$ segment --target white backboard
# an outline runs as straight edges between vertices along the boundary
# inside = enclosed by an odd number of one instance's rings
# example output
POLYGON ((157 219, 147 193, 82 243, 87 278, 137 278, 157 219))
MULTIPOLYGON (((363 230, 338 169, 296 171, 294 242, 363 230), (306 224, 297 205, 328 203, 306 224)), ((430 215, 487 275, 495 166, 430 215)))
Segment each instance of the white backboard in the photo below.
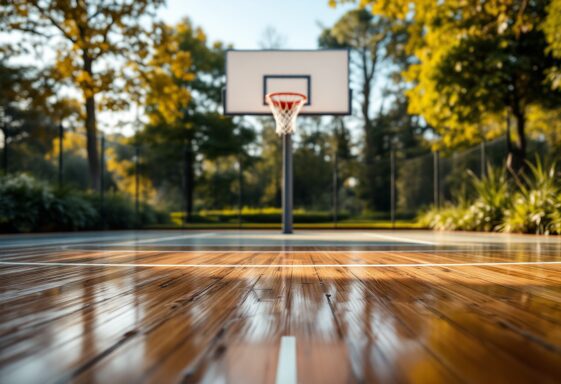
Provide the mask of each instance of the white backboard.
POLYGON ((224 93, 224 114, 229 115, 259 115, 272 114, 265 100, 265 94, 272 92, 296 92, 305 94, 308 99, 299 115, 349 115, 351 111, 351 94, 349 86, 349 51, 345 49, 336 49, 332 50, 229 50, 226 54, 226 87, 224 93))

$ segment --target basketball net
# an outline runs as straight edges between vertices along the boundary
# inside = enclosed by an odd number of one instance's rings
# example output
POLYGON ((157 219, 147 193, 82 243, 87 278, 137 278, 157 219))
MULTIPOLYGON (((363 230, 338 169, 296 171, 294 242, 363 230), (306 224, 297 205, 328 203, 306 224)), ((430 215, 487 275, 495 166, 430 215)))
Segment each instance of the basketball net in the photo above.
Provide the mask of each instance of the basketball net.
POLYGON ((266 95, 266 100, 272 111, 276 124, 276 132, 279 136, 293 133, 296 127, 296 119, 300 111, 307 99, 305 95, 297 93, 285 92, 279 92, 275 93, 270 93, 266 95))

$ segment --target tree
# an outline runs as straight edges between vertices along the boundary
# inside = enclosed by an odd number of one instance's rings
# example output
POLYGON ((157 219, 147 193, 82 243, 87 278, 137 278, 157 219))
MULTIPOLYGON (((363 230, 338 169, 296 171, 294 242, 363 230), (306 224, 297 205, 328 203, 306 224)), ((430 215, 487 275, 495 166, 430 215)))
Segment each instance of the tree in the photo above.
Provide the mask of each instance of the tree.
MULTIPOLYGON (((543 28, 548 45, 549 52, 556 58, 561 59, 561 0, 552 0, 547 9, 547 16, 543 25, 543 28)), ((548 71, 548 77, 554 89, 561 89, 561 66, 557 65, 548 71)))
POLYGON ((48 45, 56 44, 56 58, 54 67, 61 81, 65 81, 81 90, 85 114, 85 125, 87 136, 87 149, 91 186, 95 189, 99 189, 99 163, 97 145, 97 124, 96 113, 99 107, 112 109, 123 107, 124 100, 117 97, 122 83, 117 81, 118 72, 115 68, 116 64, 136 53, 144 51, 141 37, 143 30, 142 17, 151 14, 165 0, 125 0, 121 1, 103 0, 94 2, 62 0, 2 0, 3 7, 0 20, 4 30, 21 32, 30 39, 31 44, 38 49, 48 45), (99 96, 105 97, 99 101, 99 96))
POLYGON ((58 125, 61 119, 78 116, 75 100, 66 98, 58 98, 52 101, 53 87, 50 69, 38 69, 24 66, 8 65, 5 59, 0 56, 0 106, 4 115, 3 120, 4 124, 0 128, 6 139, 7 147, 3 148, 3 161, 12 171, 17 164, 19 170, 25 170, 47 180, 53 176, 54 168, 43 155, 51 150, 54 139, 58 136, 58 125))
MULTIPOLYGON (((150 147, 144 154, 146 172, 157 188, 174 190, 176 186, 181 186, 181 193, 187 214, 187 221, 191 219, 194 207, 194 192, 198 182, 214 182, 203 174, 202 167, 206 165, 205 160, 213 160, 239 154, 247 143, 253 140, 253 132, 229 117, 223 116, 219 111, 222 90, 224 86, 224 46, 220 43, 209 44, 203 30, 192 25, 186 18, 175 27, 160 25, 153 50, 155 58, 147 61, 148 65, 141 68, 142 78, 141 82, 147 89, 146 100, 146 110, 150 120, 136 139, 150 147), (179 58, 184 62, 172 63, 179 58)), ((176 192, 170 194, 177 196, 176 192)))
POLYGON ((441 145, 448 147, 475 142, 495 135, 501 131, 494 128, 509 115, 514 119, 515 127, 511 133, 510 117, 505 120, 509 147, 508 163, 514 171, 519 171, 524 163, 526 152, 527 119, 528 109, 535 104, 547 108, 559 106, 559 92, 553 91, 560 61, 554 55, 558 48, 559 4, 543 0, 539 1, 493 0, 480 3, 451 0, 436 3, 429 0, 381 0, 361 2, 363 6, 371 6, 373 12, 396 20, 407 21, 409 31, 408 50, 419 61, 409 66, 404 77, 414 85, 408 93, 411 112, 421 114, 427 122, 435 128, 441 136, 441 145))
POLYGON ((386 57, 386 45, 389 41, 390 33, 389 25, 383 17, 375 16, 364 9, 350 11, 341 17, 332 28, 324 30, 319 39, 319 46, 327 48, 349 48, 351 52, 351 63, 357 74, 356 78, 360 89, 360 114, 364 135, 363 161, 364 165, 361 184, 364 197, 368 199, 370 207, 378 209, 386 205, 380 198, 375 181, 380 171, 374 164, 382 154, 379 145, 382 140, 383 132, 376 128, 375 117, 372 108, 372 94, 375 78, 380 69, 380 65, 386 57))

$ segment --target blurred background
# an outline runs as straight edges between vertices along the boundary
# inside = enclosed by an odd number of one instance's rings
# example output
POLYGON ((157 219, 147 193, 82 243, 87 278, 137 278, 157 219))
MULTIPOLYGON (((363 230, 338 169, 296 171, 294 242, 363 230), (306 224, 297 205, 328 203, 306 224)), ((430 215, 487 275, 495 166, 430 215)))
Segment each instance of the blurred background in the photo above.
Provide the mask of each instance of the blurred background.
POLYGON ((281 140, 275 135, 273 117, 226 117, 221 114, 226 49, 293 49, 350 48, 352 60, 353 116, 344 117, 300 117, 294 140, 294 217, 296 225, 321 228, 408 228, 412 227, 541 233, 561 233, 561 188, 558 161, 561 156, 561 1, 492 1, 482 2, 389 0, 383 1, 231 1, 96 1, 0 1, 0 168, 0 232, 139 228, 280 227, 281 185, 281 140))

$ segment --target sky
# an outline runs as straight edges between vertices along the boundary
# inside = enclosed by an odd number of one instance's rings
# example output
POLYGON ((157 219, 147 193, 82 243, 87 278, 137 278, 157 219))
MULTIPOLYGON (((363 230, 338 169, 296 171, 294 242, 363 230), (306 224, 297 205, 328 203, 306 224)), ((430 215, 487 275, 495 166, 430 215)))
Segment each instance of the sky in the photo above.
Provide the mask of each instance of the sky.
POLYGON ((332 8, 328 6, 328 0, 168 0, 168 4, 159 11, 159 16, 169 23, 177 23, 187 15, 196 25, 201 26, 211 41, 219 40, 224 42, 233 44, 236 49, 257 49, 265 31, 268 27, 274 28, 285 40, 285 49, 312 49, 317 48, 317 40, 323 26, 330 26, 349 9, 353 8, 353 4, 332 8))
MULTIPOLYGON (((329 7, 328 0, 167 0, 167 4, 158 10, 157 18, 161 19, 169 24, 174 24, 189 16, 194 25, 202 27, 210 42, 219 40, 238 49, 259 49, 266 30, 272 28, 282 39, 284 44, 279 48, 294 49, 316 49, 318 37, 324 27, 330 27, 347 11, 356 8, 356 4, 339 5, 335 8, 329 7)), ((99 120, 98 128, 107 132, 120 132, 129 135, 133 133, 136 109, 127 111, 106 113, 102 111, 98 114, 99 120)), ((8 36, 0 32, 0 42, 16 38, 14 35, 8 36)), ((37 58, 23 57, 23 65, 37 58)))

